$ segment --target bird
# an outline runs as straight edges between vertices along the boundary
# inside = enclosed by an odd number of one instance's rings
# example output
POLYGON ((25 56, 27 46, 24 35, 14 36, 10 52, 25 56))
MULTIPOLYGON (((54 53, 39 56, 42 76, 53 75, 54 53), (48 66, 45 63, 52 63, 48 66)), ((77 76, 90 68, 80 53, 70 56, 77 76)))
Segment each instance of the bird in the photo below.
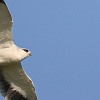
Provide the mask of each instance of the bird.
POLYGON ((37 97, 35 89, 33 82, 29 77, 24 70, 22 66, 21 61, 30 56, 31 56, 31 52, 27 49, 26 48, 22 48, 16 45, 13 39, 12 32, 13 20, 6 3, 5 0, 0 0, 0 92, 1 94, 4 98, 4 100, 37 100, 37 97))

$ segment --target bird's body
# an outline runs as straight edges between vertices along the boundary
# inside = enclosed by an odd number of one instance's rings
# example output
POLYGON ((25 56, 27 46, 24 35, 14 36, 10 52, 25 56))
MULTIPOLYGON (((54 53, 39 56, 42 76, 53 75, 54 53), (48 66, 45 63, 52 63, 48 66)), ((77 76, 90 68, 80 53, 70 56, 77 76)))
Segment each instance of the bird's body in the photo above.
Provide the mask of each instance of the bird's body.
POLYGON ((0 0, 0 93, 4 96, 5 100, 37 100, 37 95, 36 97, 34 86, 31 80, 27 75, 23 69, 21 65, 21 61, 27 57, 31 55, 31 52, 26 49, 22 48, 19 47, 14 44, 12 36, 12 22, 13 24, 12 18, 7 7, 5 2, 3 1, 5 0, 0 0))

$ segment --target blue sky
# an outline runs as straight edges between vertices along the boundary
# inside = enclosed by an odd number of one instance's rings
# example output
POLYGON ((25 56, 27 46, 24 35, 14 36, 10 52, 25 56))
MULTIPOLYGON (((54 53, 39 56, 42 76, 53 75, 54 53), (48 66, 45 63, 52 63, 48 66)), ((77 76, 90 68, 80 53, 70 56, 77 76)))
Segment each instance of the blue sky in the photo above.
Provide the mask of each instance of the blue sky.
POLYGON ((22 62, 24 69, 34 82, 36 90, 39 100, 100 100, 100 1, 98 0, 27 0, 29 1, 21 0, 6 0, 14 21, 13 34, 15 42, 18 46, 25 47, 29 49, 32 53, 33 56, 28 58, 22 62))

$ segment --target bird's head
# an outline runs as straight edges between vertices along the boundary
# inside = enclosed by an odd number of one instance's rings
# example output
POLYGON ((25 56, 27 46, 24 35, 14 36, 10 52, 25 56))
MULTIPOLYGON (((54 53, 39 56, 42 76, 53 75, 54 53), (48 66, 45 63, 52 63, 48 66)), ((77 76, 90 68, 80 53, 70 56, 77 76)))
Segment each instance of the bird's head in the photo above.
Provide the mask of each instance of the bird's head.
POLYGON ((31 53, 28 49, 25 48, 19 48, 20 58, 21 61, 26 58, 33 55, 31 53))

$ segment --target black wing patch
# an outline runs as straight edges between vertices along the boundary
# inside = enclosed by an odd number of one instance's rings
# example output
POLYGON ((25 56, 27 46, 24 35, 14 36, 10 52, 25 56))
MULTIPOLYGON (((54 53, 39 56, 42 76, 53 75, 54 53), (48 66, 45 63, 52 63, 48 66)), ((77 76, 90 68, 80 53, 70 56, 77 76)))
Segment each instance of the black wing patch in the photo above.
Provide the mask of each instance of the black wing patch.
MULTIPOLYGON (((8 98, 7 99, 8 100, 29 100, 26 98, 16 90, 12 90, 14 89, 10 87, 7 93, 5 98, 8 98)), ((5 100, 6 100, 6 99, 5 99, 5 100)))
POLYGON ((0 0, 0 2, 5 3, 4 0, 0 0))
POLYGON ((16 88, 11 87, 11 84, 8 83, 5 78, 2 71, 0 71, 0 92, 5 98, 5 100, 29 100, 23 96, 20 92, 15 89, 16 88))
POLYGON ((0 93, 4 96, 5 96, 10 86, 10 85, 5 79, 3 75, 2 71, 0 71, 0 93))

